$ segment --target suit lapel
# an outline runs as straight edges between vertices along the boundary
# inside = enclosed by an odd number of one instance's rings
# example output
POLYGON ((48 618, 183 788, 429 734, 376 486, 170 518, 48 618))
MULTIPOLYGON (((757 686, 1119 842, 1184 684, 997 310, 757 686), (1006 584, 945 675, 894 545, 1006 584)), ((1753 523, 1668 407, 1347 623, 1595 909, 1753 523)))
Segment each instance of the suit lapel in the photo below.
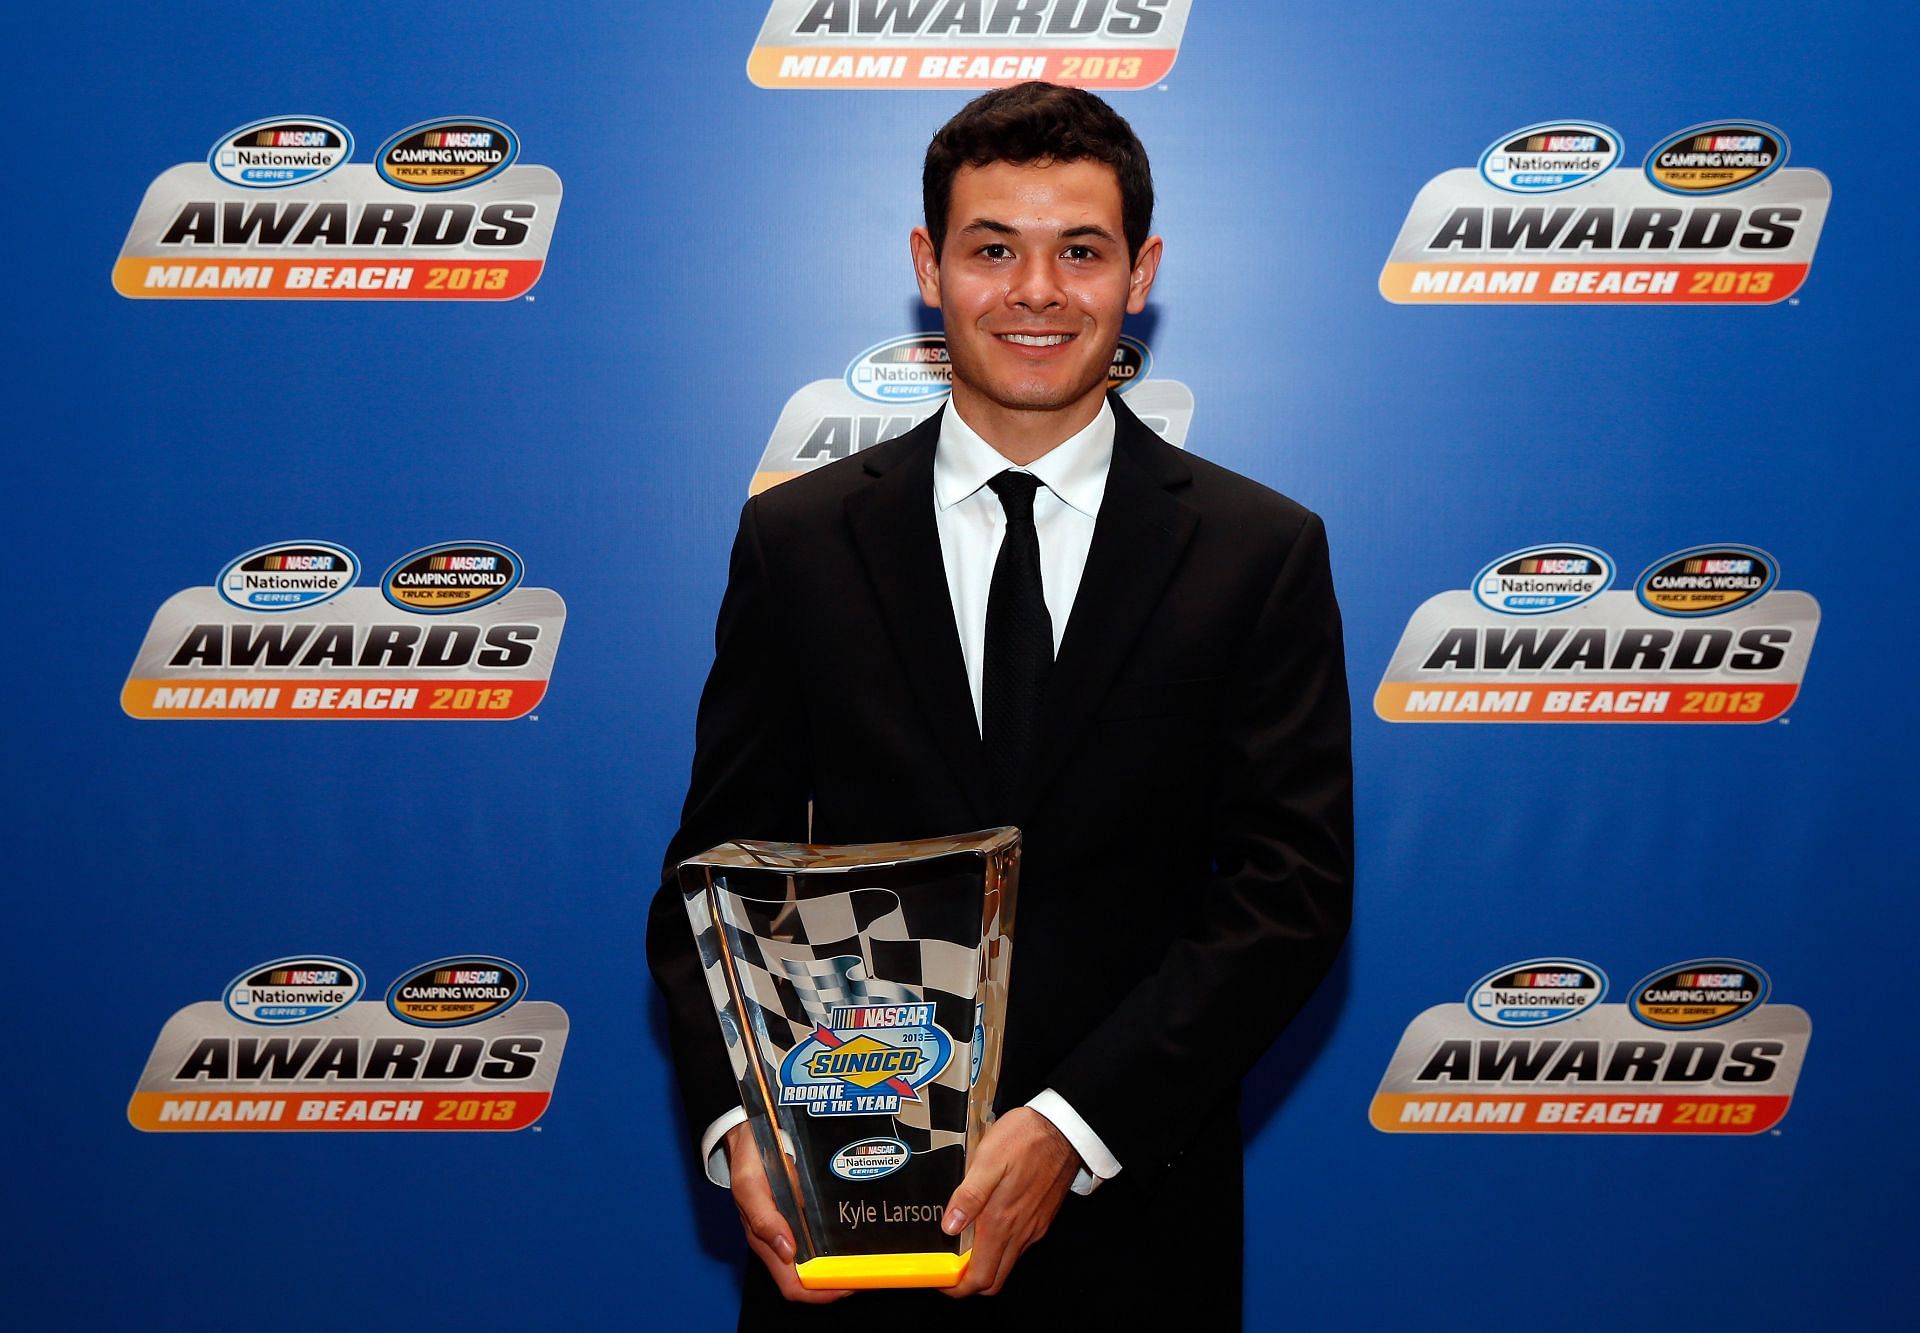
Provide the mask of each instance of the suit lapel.
POLYGON ((844 510, 880 607, 881 619, 935 741, 978 820, 987 822, 993 805, 990 783, 947 583, 932 498, 933 459, 942 413, 936 414, 897 441, 862 457, 873 482, 848 496, 844 510))
POLYGON ((1032 772, 1022 811, 1029 811, 1071 753, 1172 576, 1198 522, 1198 512, 1169 492, 1190 480, 1191 473, 1177 453, 1145 427, 1117 397, 1112 397, 1116 421, 1115 451, 1086 563, 1057 658, 1046 685, 1032 772))

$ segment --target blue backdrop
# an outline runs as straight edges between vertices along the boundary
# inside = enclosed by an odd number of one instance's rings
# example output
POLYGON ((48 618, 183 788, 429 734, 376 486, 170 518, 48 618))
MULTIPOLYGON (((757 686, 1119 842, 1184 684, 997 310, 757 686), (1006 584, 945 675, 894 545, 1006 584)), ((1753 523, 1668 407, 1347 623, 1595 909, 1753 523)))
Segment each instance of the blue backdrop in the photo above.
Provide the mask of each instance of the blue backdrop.
MULTIPOLYGON (((924 143, 966 91, 759 89, 745 71, 765 7, 761 5, 111 7, 16 19, 7 93, 14 157, 10 531, 14 1069, 8 1305, 24 1327, 398 1326, 480 1316, 515 1327, 727 1325, 738 1229, 724 1195, 695 1176, 640 944, 644 908, 676 816, 736 512, 787 398, 920 321, 906 255, 924 143), (499 302, 125 300, 109 276, 146 187, 236 126, 276 113, 318 113, 354 128, 360 163, 397 130, 441 114, 499 119, 565 184, 545 271, 528 298, 499 302), (476 537, 509 545, 569 609, 550 689, 531 717, 496 723, 135 720, 117 698, 155 609, 254 546, 304 536, 344 543, 376 573, 427 543, 476 537), (517 1134, 148 1134, 129 1127, 126 1101, 166 1019, 251 965, 305 951, 344 956, 366 969, 371 1000, 406 969, 460 951, 506 956, 572 1021, 551 1108, 517 1134)), ((1521 1313, 1616 1329, 1706 1317, 1756 1326, 1895 1325, 1912 1306, 1912 1073, 1898 1046, 1913 932, 1911 623, 1899 585, 1914 487, 1905 392, 1912 339, 1912 15, 1883 7, 1699 4, 1269 7, 1194 0, 1176 65, 1157 85, 1110 94, 1152 151, 1168 258, 1138 336, 1196 402, 1187 447, 1290 494, 1325 515, 1348 626, 1360 815, 1358 920, 1340 968, 1249 1085, 1248 1325, 1477 1327, 1521 1313), (1751 306, 1395 306, 1375 283, 1419 187, 1512 130, 1562 116, 1617 128, 1630 175, 1658 139, 1714 118, 1765 120, 1833 187, 1812 271, 1792 303, 1751 306), (1790 714, 1760 726, 1388 724, 1367 706, 1413 610, 1506 552, 1554 540, 1598 545, 1631 576, 1667 553, 1719 540, 1760 546, 1821 606, 1820 639, 1790 714), (1814 1025, 1797 1094, 1776 1134, 1382 1135, 1367 1108, 1407 1023, 1501 964, 1546 955, 1594 960, 1624 983, 1689 958, 1750 959, 1814 1025)))

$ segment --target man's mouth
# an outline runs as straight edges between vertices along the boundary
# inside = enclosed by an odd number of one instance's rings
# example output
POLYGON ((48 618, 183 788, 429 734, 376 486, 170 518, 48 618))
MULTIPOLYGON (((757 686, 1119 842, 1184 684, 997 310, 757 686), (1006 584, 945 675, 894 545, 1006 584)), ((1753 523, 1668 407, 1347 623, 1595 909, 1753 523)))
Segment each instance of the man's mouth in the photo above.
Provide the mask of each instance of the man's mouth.
POLYGON ((1031 334, 1004 333, 995 335, 999 339, 1023 346, 1044 347, 1061 345, 1072 340, 1075 335, 1067 333, 1049 334, 1031 334))

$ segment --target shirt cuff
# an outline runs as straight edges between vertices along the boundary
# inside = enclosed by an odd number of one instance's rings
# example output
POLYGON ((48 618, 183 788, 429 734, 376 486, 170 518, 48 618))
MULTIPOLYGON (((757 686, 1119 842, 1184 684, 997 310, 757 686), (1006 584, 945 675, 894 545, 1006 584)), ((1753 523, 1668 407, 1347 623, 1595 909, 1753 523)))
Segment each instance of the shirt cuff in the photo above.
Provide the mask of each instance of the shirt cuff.
POLYGON ((700 1143, 700 1152, 707 1178, 713 1183, 724 1188, 730 1188, 730 1167, 723 1143, 724 1135, 734 1127, 745 1122, 748 1116, 743 1107, 735 1107, 712 1122, 703 1133, 700 1143))
POLYGON ((1069 1142, 1078 1154, 1083 1165, 1071 1185, 1072 1192, 1081 1195, 1091 1194, 1101 1182, 1118 1174, 1122 1168, 1101 1139, 1065 1099, 1049 1087, 1034 1097, 1027 1105, 1047 1119, 1069 1142))

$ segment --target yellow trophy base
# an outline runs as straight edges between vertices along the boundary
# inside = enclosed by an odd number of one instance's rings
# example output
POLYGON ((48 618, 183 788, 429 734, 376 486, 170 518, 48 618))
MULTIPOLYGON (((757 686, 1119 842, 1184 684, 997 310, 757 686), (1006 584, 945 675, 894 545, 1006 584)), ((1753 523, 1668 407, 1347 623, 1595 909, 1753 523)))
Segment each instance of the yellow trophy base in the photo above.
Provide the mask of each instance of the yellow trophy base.
POLYGON ((959 1254, 939 1252, 822 1256, 795 1265, 802 1287, 814 1290, 901 1288, 920 1287, 941 1288, 954 1286, 965 1274, 971 1255, 971 1250, 959 1254))

